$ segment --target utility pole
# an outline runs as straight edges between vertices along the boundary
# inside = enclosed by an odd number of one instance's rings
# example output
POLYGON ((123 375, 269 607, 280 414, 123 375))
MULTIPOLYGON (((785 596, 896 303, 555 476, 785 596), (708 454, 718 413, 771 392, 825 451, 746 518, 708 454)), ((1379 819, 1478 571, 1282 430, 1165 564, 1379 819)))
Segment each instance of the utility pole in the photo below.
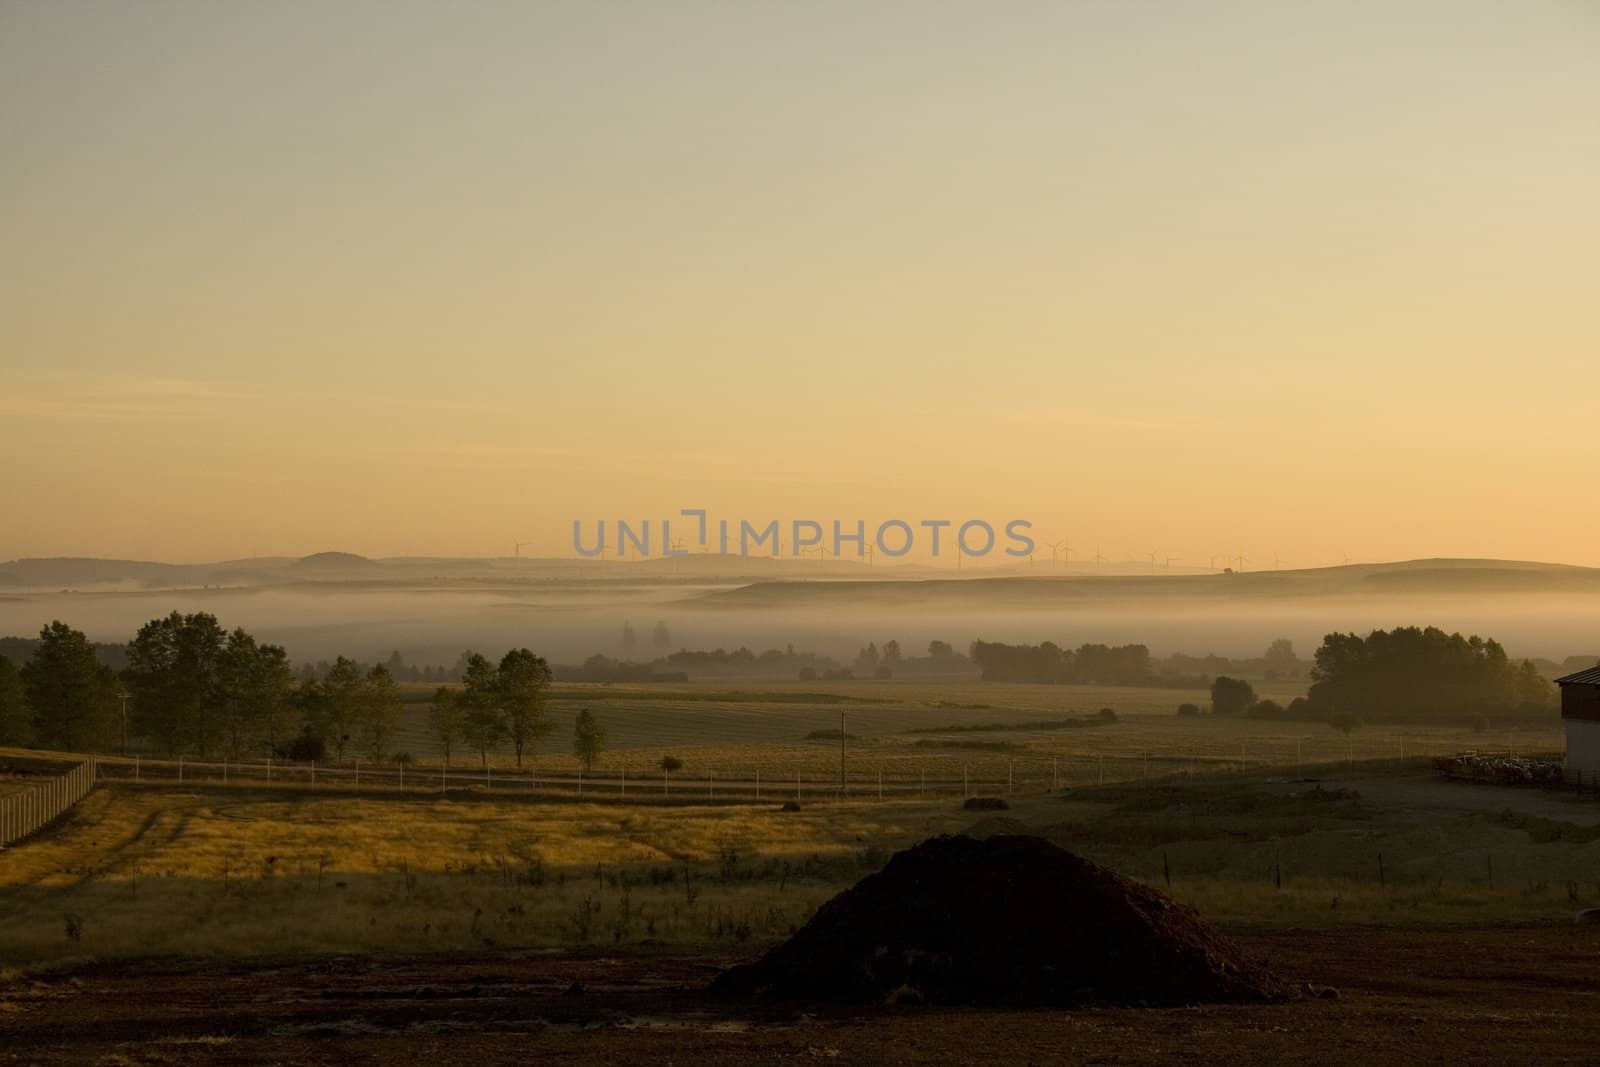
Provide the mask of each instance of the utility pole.
POLYGON ((128 749, 127 720, 126 712, 128 695, 125 690, 119 687, 118 693, 121 707, 121 754, 126 758, 128 749))
POLYGON ((841 709, 840 716, 840 759, 839 782, 839 793, 842 799, 845 792, 846 729, 846 713, 841 709))

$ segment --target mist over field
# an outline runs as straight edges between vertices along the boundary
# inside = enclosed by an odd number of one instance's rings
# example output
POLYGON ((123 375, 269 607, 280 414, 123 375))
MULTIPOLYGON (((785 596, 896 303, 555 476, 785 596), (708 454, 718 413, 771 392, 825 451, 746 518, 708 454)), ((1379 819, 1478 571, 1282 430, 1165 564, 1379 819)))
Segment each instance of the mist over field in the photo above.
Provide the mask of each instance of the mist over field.
MULTIPOLYGON (((254 585, 204 588, 148 588, 124 577, 74 592, 23 587, 0 597, 0 634, 31 636, 53 619, 63 619, 98 641, 124 642, 146 621, 173 611, 214 613, 226 627, 242 626, 304 662, 344 655, 371 661, 397 649, 412 663, 451 663, 463 649, 534 648, 554 662, 576 662, 595 653, 621 657, 624 621, 644 631, 663 620, 671 632, 670 650, 777 646, 848 658, 869 642, 896 640, 913 651, 936 639, 964 648, 970 641, 1145 644, 1156 654, 1256 655, 1274 638, 1287 637, 1307 656, 1328 633, 1424 624, 1497 638, 1513 656, 1562 658, 1600 648, 1600 582, 1592 569, 1476 561, 1421 561, 1409 564, 1231 575, 1015 576, 958 580, 892 579, 753 580, 752 576, 663 577, 641 566, 637 575, 616 566, 608 577, 543 576, 514 578, 488 561, 454 561, 449 565, 405 560, 319 578, 254 585)), ((129 570, 78 570, 112 578, 129 570)), ((760 570, 757 565, 729 562, 729 570, 760 570)))

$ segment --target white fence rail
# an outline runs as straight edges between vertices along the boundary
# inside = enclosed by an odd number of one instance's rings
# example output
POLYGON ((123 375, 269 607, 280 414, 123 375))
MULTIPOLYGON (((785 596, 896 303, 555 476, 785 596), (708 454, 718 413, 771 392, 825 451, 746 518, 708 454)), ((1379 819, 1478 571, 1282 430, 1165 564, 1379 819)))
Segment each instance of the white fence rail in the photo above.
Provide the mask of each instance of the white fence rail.
POLYGON ((63 775, 46 779, 30 786, 24 791, 0 799, 0 848, 19 841, 54 821, 76 804, 94 788, 97 778, 97 760, 88 759, 63 775))

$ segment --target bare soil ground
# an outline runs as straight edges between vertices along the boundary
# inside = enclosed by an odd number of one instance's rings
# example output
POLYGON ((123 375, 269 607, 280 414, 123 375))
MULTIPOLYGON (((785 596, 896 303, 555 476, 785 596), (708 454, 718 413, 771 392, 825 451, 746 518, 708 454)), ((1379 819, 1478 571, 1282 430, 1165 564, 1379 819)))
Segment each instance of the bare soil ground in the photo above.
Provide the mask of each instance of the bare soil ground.
POLYGON ((731 957, 582 954, 378 959, 260 960, 212 964, 184 961, 82 967, 0 981, 0 1063, 339 1063, 518 1064, 692 1062, 698 1065, 825 1061, 848 1063, 1105 1063, 1592 1062, 1600 1041, 1600 927, 1551 925, 1402 928, 1345 927, 1322 931, 1229 931, 1243 947, 1292 982, 1335 986, 1339 999, 1304 998, 1282 1005, 1015 1011, 905 1007, 869 1010, 723 1003, 701 991, 731 957))

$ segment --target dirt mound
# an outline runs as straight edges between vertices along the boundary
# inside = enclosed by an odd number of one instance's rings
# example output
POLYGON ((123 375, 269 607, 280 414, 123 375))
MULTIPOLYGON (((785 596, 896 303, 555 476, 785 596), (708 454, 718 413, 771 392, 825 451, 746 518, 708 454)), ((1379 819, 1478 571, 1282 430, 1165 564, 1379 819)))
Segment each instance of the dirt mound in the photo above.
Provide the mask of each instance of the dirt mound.
POLYGON ((997 836, 981 841, 965 836, 939 836, 893 856, 885 868, 826 903, 798 934, 754 963, 735 967, 719 976, 712 989, 722 994, 863 1003, 918 1001, 941 1004, 1178 1004, 1272 1000, 1288 997, 1288 990, 1193 912, 1162 895, 1033 836, 997 836))

